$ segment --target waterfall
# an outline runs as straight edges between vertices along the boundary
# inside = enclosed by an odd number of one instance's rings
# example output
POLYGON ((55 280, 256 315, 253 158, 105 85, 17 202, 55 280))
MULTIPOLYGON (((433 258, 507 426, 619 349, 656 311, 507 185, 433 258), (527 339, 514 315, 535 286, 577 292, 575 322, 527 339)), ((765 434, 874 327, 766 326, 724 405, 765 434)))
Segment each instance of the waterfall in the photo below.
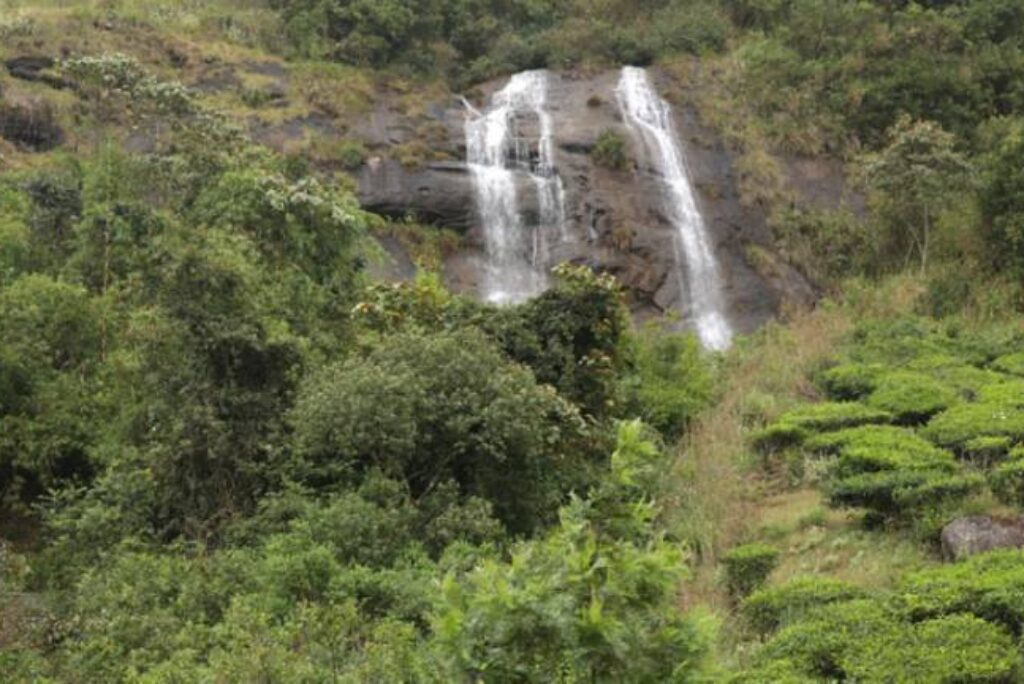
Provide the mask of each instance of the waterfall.
POLYGON ((676 271, 681 294, 686 297, 690 313, 699 338, 705 347, 718 350, 728 348, 733 333, 725 315, 721 280, 703 219, 686 168, 685 159, 672 122, 670 105, 655 92, 643 68, 624 67, 616 91, 618 104, 625 122, 634 138, 645 147, 660 178, 666 211, 675 229, 674 240, 676 271))
POLYGON ((468 165, 473 176, 476 205, 482 223, 487 260, 482 294, 489 301, 498 303, 522 301, 543 291, 547 284, 545 266, 548 262, 551 233, 564 240, 564 189, 554 166, 553 126, 550 113, 546 109, 548 75, 543 69, 515 74, 506 86, 492 96, 490 105, 482 113, 468 105, 465 128, 468 165), (538 212, 536 225, 527 225, 519 205, 519 179, 528 179, 536 195, 538 212))

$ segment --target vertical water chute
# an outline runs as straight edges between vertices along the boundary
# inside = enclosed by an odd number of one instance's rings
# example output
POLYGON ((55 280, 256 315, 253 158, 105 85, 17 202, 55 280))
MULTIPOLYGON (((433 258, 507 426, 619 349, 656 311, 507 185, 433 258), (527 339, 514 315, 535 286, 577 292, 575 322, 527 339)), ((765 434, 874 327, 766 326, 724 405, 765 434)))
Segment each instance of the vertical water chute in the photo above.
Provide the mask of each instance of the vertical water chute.
POLYGON ((554 135, 552 119, 547 107, 548 73, 542 69, 515 74, 505 87, 495 93, 486 109, 478 111, 468 105, 465 128, 468 165, 473 177, 476 206, 482 225, 487 260, 482 285, 484 299, 496 303, 512 303, 522 301, 543 291, 547 285, 546 270, 551 239, 564 239, 564 190, 554 165, 554 135), (537 220, 528 222, 521 209, 519 193, 523 182, 536 193, 537 220))
POLYGON ((656 93, 644 68, 624 67, 616 89, 617 100, 624 121, 635 140, 645 148, 660 183, 666 212, 675 230, 674 239, 676 270, 680 292, 687 306, 694 327, 703 345, 711 349, 720 350, 729 347, 733 333, 726 314, 721 278, 704 221, 687 171, 684 154, 676 133, 669 104, 656 93))

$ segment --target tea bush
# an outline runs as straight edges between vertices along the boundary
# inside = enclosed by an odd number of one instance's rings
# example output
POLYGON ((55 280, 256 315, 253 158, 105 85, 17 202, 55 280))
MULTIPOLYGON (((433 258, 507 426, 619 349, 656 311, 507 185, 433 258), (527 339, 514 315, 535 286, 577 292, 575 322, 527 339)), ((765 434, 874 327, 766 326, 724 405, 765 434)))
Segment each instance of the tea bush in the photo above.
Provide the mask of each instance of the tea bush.
POLYGON ((816 432, 823 432, 862 425, 888 422, 892 418, 888 412, 870 407, 854 402, 824 402, 813 404, 807 404, 784 414, 776 421, 754 435, 752 439, 755 448, 762 450, 771 450, 786 446, 798 445, 809 435, 816 432))
POLYGON ((733 596, 739 598, 746 596, 765 583, 768 576, 778 564, 779 554, 778 549, 762 543, 752 543, 733 548, 723 556, 722 563, 724 567, 726 585, 733 596))
POLYGON ((754 668, 750 680, 764 679, 765 672, 782 671, 787 677, 802 676, 827 680, 918 682, 1011 682, 1020 671, 1021 659, 1011 634, 997 626, 971 615, 951 615, 915 623, 907 621, 879 600, 855 600, 832 603, 811 613, 804 619, 781 630, 757 655, 759 666, 754 668))
POLYGON ((1016 352, 999 357, 992 363, 992 367, 998 371, 1018 376, 1024 376, 1024 352, 1016 352))
POLYGON ((868 405, 891 413, 894 417, 894 422, 905 425, 913 425, 925 422, 932 416, 954 404, 957 399, 956 393, 941 382, 926 375, 910 372, 896 372, 883 375, 867 399, 868 405))
POLYGON ((771 632, 782 626, 801 619, 810 611, 818 607, 829 603, 847 601, 868 596, 867 591, 846 582, 827 577, 806 576, 793 579, 781 585, 759 589, 748 596, 741 605, 741 612, 749 624, 761 634, 771 632))
POLYGON ((918 620, 959 613, 969 613, 1001 625, 1016 635, 1020 635, 1024 629, 1024 552, 1017 550, 999 550, 976 555, 958 563, 940 566, 911 574, 902 581, 898 589, 898 597, 901 609, 913 619, 918 620))
POLYGON ((842 363, 820 373, 817 378, 817 383, 831 399, 839 401, 852 401, 864 398, 874 390, 880 376, 886 368, 880 364, 842 363))
POLYGON ((989 481, 993 491, 1000 500, 1009 505, 1024 509, 1024 449, 1018 447, 1010 452, 1008 458, 1003 462, 997 465, 991 473, 989 481))
POLYGON ((1015 441, 1024 440, 1024 408, 990 402, 961 404, 936 415, 922 430, 922 435, 941 446, 962 451, 970 440, 980 437, 1003 436, 1015 441))

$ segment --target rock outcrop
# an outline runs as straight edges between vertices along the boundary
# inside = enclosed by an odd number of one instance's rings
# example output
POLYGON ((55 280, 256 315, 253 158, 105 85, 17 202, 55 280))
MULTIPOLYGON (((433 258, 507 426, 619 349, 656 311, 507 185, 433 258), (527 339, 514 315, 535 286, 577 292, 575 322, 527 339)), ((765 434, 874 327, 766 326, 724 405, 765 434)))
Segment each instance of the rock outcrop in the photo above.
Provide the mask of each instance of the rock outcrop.
MULTIPOLYGON (((584 263, 617 276, 631 294, 631 307, 640 319, 677 309, 686 317, 673 248, 673 228, 663 209, 663 199, 643 149, 633 143, 623 123, 615 97, 617 70, 591 75, 551 73, 546 104, 554 126, 556 170, 564 182, 567 238, 551 245, 547 267, 565 261, 584 263), (625 170, 612 170, 595 163, 590 154, 602 132, 613 131, 629 143, 629 164, 625 170)), ((472 179, 465 162, 465 105, 454 97, 451 101, 428 104, 413 118, 382 105, 348 133, 376 151, 423 143, 424 131, 430 131, 428 146, 433 156, 447 161, 428 161, 418 166, 403 165, 383 154, 370 159, 359 173, 359 194, 364 207, 395 218, 412 214, 420 220, 459 230, 465 237, 466 249, 447 260, 445 277, 453 289, 472 292, 479 284, 484 260, 482 227, 474 207, 472 179)), ((770 273, 752 267, 751 253, 774 255, 773 241, 761 211, 741 205, 733 175, 733 158, 715 136, 699 125, 692 111, 675 111, 677 127, 724 282, 731 323, 738 331, 749 332, 777 314, 783 299, 807 304, 815 295, 805 279, 781 259, 771 259, 770 273)), ((537 206, 529 188, 523 189, 521 207, 527 225, 536 220, 537 206)), ((479 87, 474 104, 482 107, 492 93, 507 81, 503 79, 479 87)))
POLYGON ((1024 548, 1024 516, 1012 518, 996 518, 989 516, 971 516, 954 520, 944 527, 941 534, 941 543, 943 555, 947 560, 958 560, 971 555, 997 549, 1010 548, 1024 548))

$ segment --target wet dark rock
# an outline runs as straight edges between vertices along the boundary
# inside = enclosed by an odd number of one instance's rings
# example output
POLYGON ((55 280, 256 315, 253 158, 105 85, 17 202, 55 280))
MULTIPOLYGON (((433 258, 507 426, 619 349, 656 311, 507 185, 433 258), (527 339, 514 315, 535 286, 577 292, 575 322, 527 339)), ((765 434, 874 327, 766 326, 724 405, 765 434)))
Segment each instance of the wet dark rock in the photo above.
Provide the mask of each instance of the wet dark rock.
POLYGON ((0 101, 0 137, 23 148, 33 151, 47 151, 61 144, 64 140, 64 133, 57 123, 52 106, 43 100, 31 99, 22 99, 14 102, 0 101))
MULTIPOLYGON (((614 96, 619 72, 610 71, 591 75, 551 73, 547 102, 555 132, 554 164, 564 184, 566 236, 551 243, 547 267, 565 261, 590 264, 598 270, 614 274, 627 287, 633 312, 641 319, 675 309, 687 317, 674 257, 675 230, 665 215, 659 181, 646 151, 635 144, 624 126, 614 96), (628 141, 629 171, 614 171, 597 166, 589 155, 602 131, 611 129, 628 141)), ((397 218, 411 214, 423 221, 456 229, 464 234, 464 249, 446 261, 446 278, 451 288, 471 290, 478 285, 485 260, 483 227, 475 208, 471 172, 462 162, 430 163, 417 167, 401 166, 393 153, 401 145, 423 143, 425 130, 430 130, 429 150, 454 159, 465 159, 465 105, 456 97, 449 101, 425 104, 415 116, 406 115, 383 103, 357 122, 346 134, 361 141, 376 154, 358 173, 359 197, 367 209, 397 218)), ((676 106, 676 124, 723 279, 731 323, 740 332, 750 332, 781 311, 784 302, 804 305, 814 301, 816 292, 775 250, 773 239, 761 208, 744 206, 739 197, 732 156, 713 132, 701 126, 692 111, 676 106)), ((538 216, 536 193, 528 174, 518 177, 520 210, 528 227, 538 216)), ((475 88, 471 99, 477 107, 506 82, 502 79, 475 88)), ((525 117, 518 123, 522 130, 534 129, 538 123, 525 117)))
POLYGON ((958 560, 971 555, 997 549, 1014 548, 1024 548, 1024 516, 1009 518, 996 518, 989 516, 971 516, 954 520, 944 527, 941 534, 942 555, 949 560, 958 560))
POLYGON ((73 84, 69 81, 47 71, 55 66, 55 60, 47 56, 21 56, 5 60, 4 65, 11 77, 23 80, 43 83, 57 89, 71 88, 73 84))

